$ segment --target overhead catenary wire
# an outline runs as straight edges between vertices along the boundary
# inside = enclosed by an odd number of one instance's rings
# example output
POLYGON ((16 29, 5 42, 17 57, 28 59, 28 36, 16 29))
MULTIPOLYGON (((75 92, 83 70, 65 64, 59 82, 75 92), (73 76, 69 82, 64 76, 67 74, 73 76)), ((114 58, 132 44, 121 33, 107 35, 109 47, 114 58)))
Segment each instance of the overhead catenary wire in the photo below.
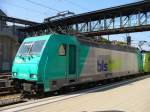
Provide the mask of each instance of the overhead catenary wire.
POLYGON ((22 8, 20 9, 28 10, 30 12, 28 13, 33 13, 34 12, 38 14, 39 15, 44 14, 42 15, 47 15, 46 12, 41 12, 37 10, 33 9, 30 9, 26 7, 20 5, 9 3, 7 1, 7 4, 17 8, 22 8))
POLYGON ((24 0, 38 6, 49 9, 50 10, 54 11, 58 13, 62 11, 60 11, 58 10, 50 7, 44 4, 43 4, 29 0, 24 0))
POLYGON ((76 3, 71 1, 72 0, 66 0, 67 3, 67 1, 73 5, 74 5, 87 11, 88 10, 88 11, 90 10, 86 8, 76 3))
POLYGON ((68 3, 73 5, 81 9, 83 9, 87 11, 88 11, 90 10, 86 8, 70 0, 60 0, 58 1, 63 1, 68 2, 68 3))

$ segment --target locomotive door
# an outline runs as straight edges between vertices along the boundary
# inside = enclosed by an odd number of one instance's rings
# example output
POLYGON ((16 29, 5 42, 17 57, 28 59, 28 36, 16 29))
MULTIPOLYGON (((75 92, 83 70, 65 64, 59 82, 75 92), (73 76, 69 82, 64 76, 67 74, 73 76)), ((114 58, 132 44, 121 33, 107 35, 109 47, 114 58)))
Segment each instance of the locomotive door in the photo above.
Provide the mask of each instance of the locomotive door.
POLYGON ((71 78, 71 82, 74 82, 75 81, 77 77, 76 78, 77 70, 77 56, 76 52, 77 50, 76 45, 69 45, 68 48, 69 49, 68 52, 69 50, 68 55, 68 79, 70 80, 71 78))

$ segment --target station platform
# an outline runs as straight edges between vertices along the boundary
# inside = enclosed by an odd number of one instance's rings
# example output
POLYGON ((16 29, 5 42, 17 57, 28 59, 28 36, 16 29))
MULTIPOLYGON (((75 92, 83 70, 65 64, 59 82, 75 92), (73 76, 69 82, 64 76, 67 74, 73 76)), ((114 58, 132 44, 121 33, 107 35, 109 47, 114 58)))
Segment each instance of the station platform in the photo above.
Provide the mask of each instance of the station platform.
POLYGON ((77 97, 69 98, 65 100, 60 100, 56 102, 43 104, 44 105, 36 106, 31 108, 27 108, 21 111, 22 112, 150 112, 150 77, 148 77, 141 80, 131 82, 126 84, 120 85, 110 89, 99 90, 88 92, 87 94, 81 95, 77 97))
POLYGON ((146 78, 148 79, 145 79, 135 82, 122 86, 108 90, 104 91, 98 91, 84 95, 85 96, 80 96, 72 99, 68 99, 64 101, 61 101, 54 103, 44 105, 30 109, 24 110, 24 112, 30 112, 34 111, 39 112, 80 112, 149 112, 150 110, 150 78, 146 78))

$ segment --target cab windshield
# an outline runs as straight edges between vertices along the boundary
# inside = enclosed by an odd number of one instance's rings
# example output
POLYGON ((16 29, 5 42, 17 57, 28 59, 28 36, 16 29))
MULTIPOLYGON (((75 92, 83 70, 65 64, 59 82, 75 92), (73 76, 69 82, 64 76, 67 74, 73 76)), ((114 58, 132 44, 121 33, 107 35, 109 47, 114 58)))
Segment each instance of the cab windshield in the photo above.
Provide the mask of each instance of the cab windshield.
POLYGON ((45 41, 46 40, 38 40, 40 41, 27 42, 23 42, 18 52, 19 55, 24 55, 35 54, 39 54, 41 51, 44 45, 45 41))

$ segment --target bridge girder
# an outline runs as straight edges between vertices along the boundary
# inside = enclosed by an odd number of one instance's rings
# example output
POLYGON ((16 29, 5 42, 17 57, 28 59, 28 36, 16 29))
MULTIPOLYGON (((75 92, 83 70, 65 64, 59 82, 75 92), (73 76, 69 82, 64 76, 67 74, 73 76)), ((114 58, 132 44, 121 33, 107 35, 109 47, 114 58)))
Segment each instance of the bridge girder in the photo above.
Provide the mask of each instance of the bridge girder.
POLYGON ((146 31, 150 31, 150 1, 141 1, 139 2, 133 3, 125 5, 109 8, 81 14, 76 15, 65 18, 55 20, 40 24, 40 25, 35 26, 24 29, 22 29, 20 30, 31 34, 43 34, 52 32, 67 33, 72 34, 81 33, 86 35, 87 36, 92 36, 107 35, 123 33, 137 32, 146 31))

